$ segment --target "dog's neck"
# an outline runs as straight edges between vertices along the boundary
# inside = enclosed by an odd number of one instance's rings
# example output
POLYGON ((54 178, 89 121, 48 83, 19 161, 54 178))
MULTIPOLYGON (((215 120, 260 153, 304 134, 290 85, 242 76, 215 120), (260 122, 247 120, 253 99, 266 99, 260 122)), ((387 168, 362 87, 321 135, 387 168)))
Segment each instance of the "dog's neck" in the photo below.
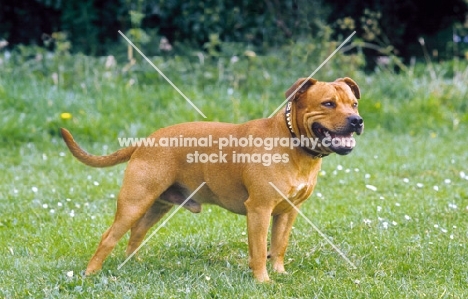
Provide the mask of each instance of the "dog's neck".
MULTIPOLYGON (((294 131, 292 123, 292 108, 293 104, 291 99, 288 101, 286 105, 285 112, 285 117, 286 125, 288 128, 292 138, 298 138, 295 132, 294 131)), ((325 157, 329 155, 330 154, 324 154, 316 151, 304 146, 300 146, 300 148, 310 155, 315 159, 317 159, 325 157)))

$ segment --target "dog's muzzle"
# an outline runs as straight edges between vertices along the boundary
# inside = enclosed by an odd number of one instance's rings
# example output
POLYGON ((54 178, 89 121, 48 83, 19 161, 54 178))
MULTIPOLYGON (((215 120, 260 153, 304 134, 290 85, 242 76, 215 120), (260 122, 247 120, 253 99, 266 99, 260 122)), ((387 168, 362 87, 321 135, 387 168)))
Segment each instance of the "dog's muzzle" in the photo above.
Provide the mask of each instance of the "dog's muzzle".
POLYGON ((352 115, 347 118, 348 120, 349 125, 352 131, 359 135, 362 133, 363 127, 363 118, 358 115, 352 115))
POLYGON ((363 120, 359 115, 352 115, 347 117, 346 122, 344 127, 341 127, 334 131, 327 128, 317 122, 313 123, 311 127, 312 131, 317 138, 321 141, 321 145, 327 147, 332 151, 338 154, 342 155, 346 155, 351 152, 355 145, 355 140, 353 136, 355 132, 358 136, 362 133, 364 125, 363 120))

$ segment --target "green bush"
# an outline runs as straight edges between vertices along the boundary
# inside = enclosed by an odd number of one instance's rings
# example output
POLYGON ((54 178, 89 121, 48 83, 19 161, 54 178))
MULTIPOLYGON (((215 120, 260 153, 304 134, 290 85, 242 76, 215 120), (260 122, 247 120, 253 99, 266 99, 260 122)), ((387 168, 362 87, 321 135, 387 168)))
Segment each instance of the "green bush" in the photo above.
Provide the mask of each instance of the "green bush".
POLYGON ((0 7, 0 38, 6 39, 11 45, 30 44, 56 46, 48 42, 53 33, 61 32, 67 36, 71 51, 94 55, 113 54, 113 49, 123 41, 119 34, 119 30, 140 41, 146 53, 153 55, 160 54, 165 51, 161 45, 163 38, 179 54, 193 51, 206 51, 213 55, 221 54, 220 44, 227 43, 231 45, 239 43, 258 52, 265 52, 299 40, 312 40, 319 36, 324 27, 333 29, 337 40, 355 30, 359 33, 355 35, 370 45, 363 50, 368 55, 396 55, 406 58, 423 55, 418 40, 419 36, 426 38, 432 50, 437 50, 442 57, 453 54, 456 49, 447 49, 447 43, 451 43, 452 25, 457 24, 456 34, 463 34, 466 26, 462 25, 468 10, 465 0, 449 0, 440 10, 437 3, 427 3, 420 0, 407 0, 394 4, 374 0, 358 1, 347 1, 337 0, 330 2, 319 0, 254 1, 250 0, 233 1, 213 0, 204 1, 188 0, 118 0, 71 0, 67 1, 49 0, 5 2, 0 7), (387 51, 375 52, 376 46, 387 51))

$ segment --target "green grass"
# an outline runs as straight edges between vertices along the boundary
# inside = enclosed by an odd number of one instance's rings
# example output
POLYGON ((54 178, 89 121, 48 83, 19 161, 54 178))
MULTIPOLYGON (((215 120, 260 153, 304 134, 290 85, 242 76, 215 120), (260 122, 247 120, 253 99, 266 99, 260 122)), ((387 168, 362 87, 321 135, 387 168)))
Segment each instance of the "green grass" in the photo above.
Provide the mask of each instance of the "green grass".
MULTIPOLYGON (((349 66, 340 69, 331 63, 314 77, 328 80, 348 75, 360 84, 363 95, 359 108, 366 121, 365 133, 358 138, 358 146, 348 157, 331 156, 324 159, 322 172, 315 192, 301 209, 358 267, 354 270, 300 217, 295 223, 286 259, 287 276, 270 272, 273 283, 256 284, 248 268, 246 225, 245 218, 208 205, 199 216, 181 209, 141 250, 139 260, 133 259, 120 269, 128 236, 121 241, 106 262, 101 273, 86 279, 81 275, 103 232, 113 221, 115 202, 125 165, 107 169, 90 169, 71 157, 58 135, 58 127, 68 127, 88 151, 98 154, 108 153, 118 148, 117 136, 145 136, 160 127, 176 123, 203 119, 143 61, 129 72, 122 72, 123 62, 108 71, 104 66, 105 59, 76 56, 61 60, 52 58, 40 61, 15 57, 0 68, 0 162, 2 183, 0 187, 0 296, 8 298, 273 298, 464 298, 467 293, 468 182, 460 173, 468 174, 466 142, 467 114, 463 73, 458 80, 443 74, 448 65, 438 65, 441 81, 433 82, 421 70, 400 74, 382 70, 369 76, 349 66), (72 120, 60 119, 61 112, 72 112, 72 120), (54 84, 51 75, 59 71, 59 84, 54 84), (366 185, 376 186, 375 192, 366 185)), ((238 122, 269 115, 284 98, 283 92, 299 77, 308 75, 317 62, 310 58, 291 56, 286 59, 272 56, 249 62, 245 59, 233 65, 226 59, 201 65, 197 58, 156 58, 155 62, 211 120, 238 122)), ((348 58, 336 57, 341 63, 348 58)))

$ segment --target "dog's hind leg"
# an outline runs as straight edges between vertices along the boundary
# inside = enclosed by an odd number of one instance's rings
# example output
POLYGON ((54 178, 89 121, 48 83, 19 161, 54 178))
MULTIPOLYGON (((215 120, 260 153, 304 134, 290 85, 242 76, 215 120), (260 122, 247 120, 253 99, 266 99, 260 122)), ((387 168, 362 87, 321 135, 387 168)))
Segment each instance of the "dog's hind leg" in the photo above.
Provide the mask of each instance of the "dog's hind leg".
MULTIPOLYGON (((136 221, 141 218, 152 203, 154 196, 149 196, 147 195, 139 206, 130 208, 128 207, 123 208, 120 204, 118 204, 117 211, 113 224, 111 226, 103 235, 96 251, 94 255, 89 262, 85 274, 88 275, 96 272, 102 268, 102 264, 118 242, 127 231, 133 226, 136 221), (127 210, 124 212, 121 210, 127 210)), ((119 195, 119 202, 121 198, 119 195)))
POLYGON ((142 218, 153 205, 155 201, 172 183, 169 175, 163 180, 159 180, 155 177, 150 177, 153 171, 149 169, 146 171, 141 171, 142 167, 136 163, 130 163, 127 168, 122 187, 118 196, 117 209, 114 221, 110 228, 104 233, 94 255, 89 262, 85 274, 88 275, 96 272, 101 269, 104 261, 124 234, 132 228, 138 220, 142 218), (153 183, 158 180, 158 184, 153 183))
POLYGON ((129 241, 126 252, 127 257, 134 252, 140 245, 149 229, 163 217, 173 206, 158 199, 151 207, 144 216, 139 219, 131 229, 131 233, 129 241))
POLYGON ((185 195, 181 188, 173 185, 163 192, 158 200, 156 200, 152 206, 141 219, 137 221, 131 230, 131 235, 126 252, 127 256, 134 252, 140 245, 149 229, 155 224, 171 209, 173 205, 181 205, 185 208, 193 213, 199 213, 201 210, 201 205, 190 198, 188 201, 185 195))

